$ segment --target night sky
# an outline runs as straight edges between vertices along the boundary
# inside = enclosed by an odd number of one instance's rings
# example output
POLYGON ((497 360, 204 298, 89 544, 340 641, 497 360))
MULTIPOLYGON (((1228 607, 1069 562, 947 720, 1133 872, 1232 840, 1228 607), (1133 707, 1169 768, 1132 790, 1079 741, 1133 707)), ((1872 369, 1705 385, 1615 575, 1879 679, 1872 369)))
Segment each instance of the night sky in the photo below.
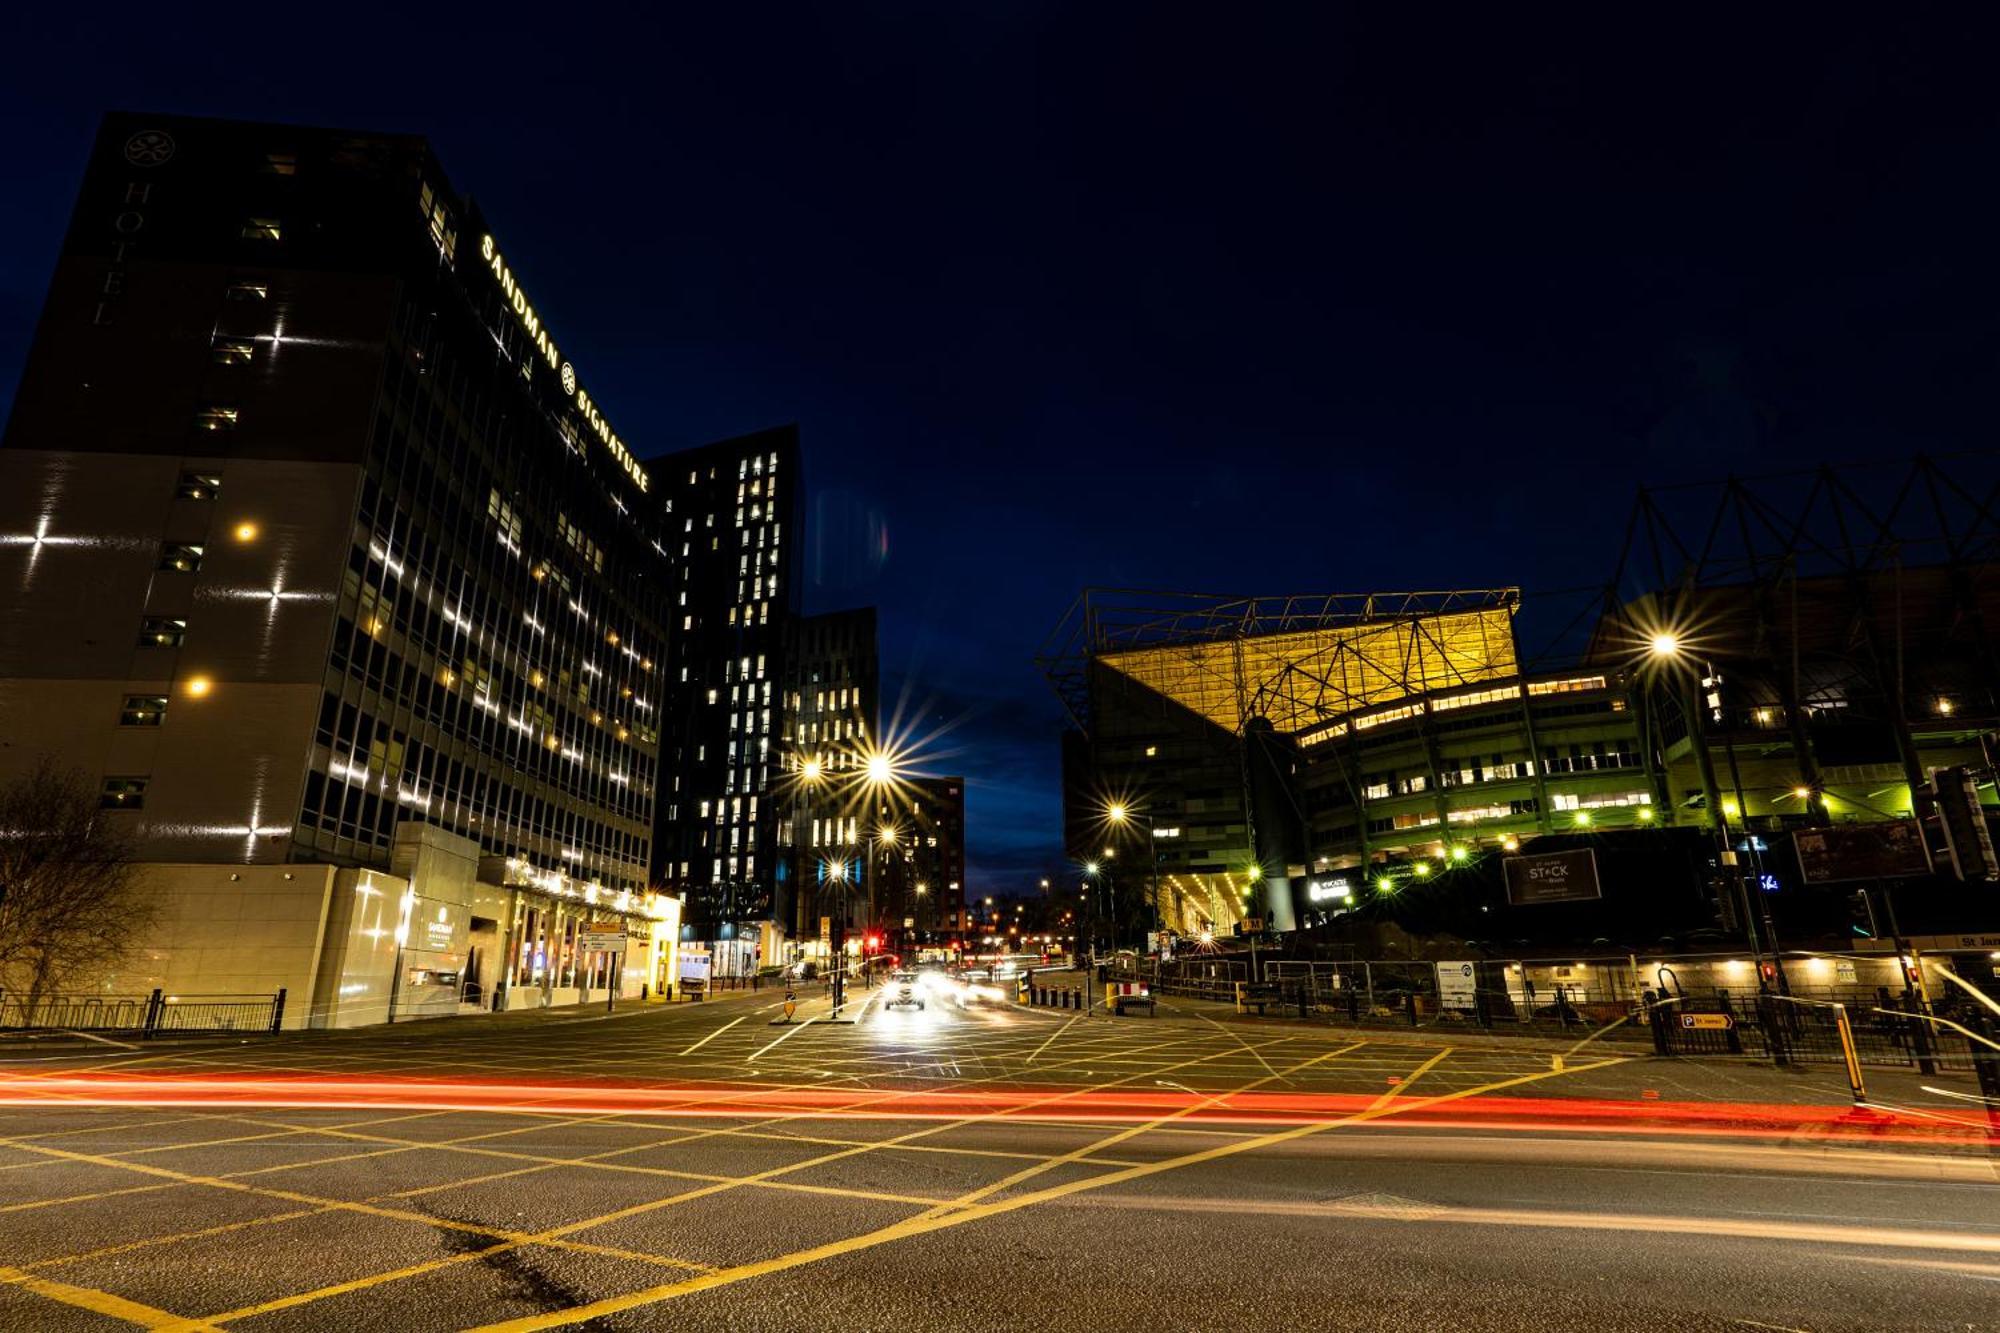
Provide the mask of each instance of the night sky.
POLYGON ((935 767, 966 774, 975 891, 1023 889, 1060 858, 1056 703, 1030 658, 1082 586, 1101 584, 1268 593, 1522 584, 1528 595, 1607 578, 1637 485, 1990 445, 1999 383, 1994 33, 1884 5, 1851 27, 1833 8, 1609 6, 1542 18, 1536 6, 980 5, 849 5, 715 5, 610 19, 571 5, 373 12, 362 6, 15 6, 0 21, 0 411, 12 395, 98 115, 122 107, 426 134, 458 187, 475 195, 543 312, 637 452, 648 456, 787 420, 800 423, 817 525, 809 610, 881 606, 886 712, 903 696, 918 731, 951 723, 935 767))

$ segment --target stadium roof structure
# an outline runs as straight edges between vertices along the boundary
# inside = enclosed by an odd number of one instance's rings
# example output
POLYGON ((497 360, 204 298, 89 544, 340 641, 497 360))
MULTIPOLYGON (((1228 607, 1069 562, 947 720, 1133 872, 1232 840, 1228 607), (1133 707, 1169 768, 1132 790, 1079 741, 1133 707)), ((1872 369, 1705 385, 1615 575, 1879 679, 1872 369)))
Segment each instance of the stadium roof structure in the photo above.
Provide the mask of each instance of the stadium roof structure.
POLYGON ((1079 727, 1090 729, 1090 671, 1110 669, 1235 733, 1252 717, 1266 717, 1280 732, 1291 732, 1387 700, 1514 674, 1518 669, 1511 623, 1521 598, 1517 587, 1471 590, 1271 596, 1222 596, 1129 589, 1088 589, 1078 598, 1036 659, 1079 727))
POLYGON ((1752 644, 1774 630, 1793 640, 1807 629, 1797 609, 1802 588, 1838 621, 1828 596, 1840 587, 1853 590, 1846 610, 1852 622, 1833 631, 1853 637, 1871 599, 1878 614, 1889 614, 1892 601, 1911 603, 1894 613, 1897 625, 1958 617, 1993 597, 2000 566, 2000 452, 1979 452, 1814 468, 1639 490, 1585 659, 1603 661, 1638 651, 1659 629, 1719 620, 1718 607, 1749 605, 1763 589, 1765 630, 1751 623, 1733 633, 1710 629, 1714 637, 1752 644), (1941 597, 1952 605, 1931 608, 1941 597))

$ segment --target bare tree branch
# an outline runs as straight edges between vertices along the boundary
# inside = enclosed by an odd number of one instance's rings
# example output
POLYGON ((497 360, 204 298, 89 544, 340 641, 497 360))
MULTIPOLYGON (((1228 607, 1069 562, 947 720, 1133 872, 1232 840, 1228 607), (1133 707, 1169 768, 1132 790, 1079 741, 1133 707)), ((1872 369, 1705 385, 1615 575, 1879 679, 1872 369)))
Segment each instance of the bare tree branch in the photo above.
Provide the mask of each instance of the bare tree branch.
POLYGON ((28 994, 31 1009, 36 999, 127 955, 153 923, 153 906, 141 893, 132 868, 132 840, 99 806, 99 795, 87 774, 44 756, 28 774, 0 788, 0 989, 28 994))

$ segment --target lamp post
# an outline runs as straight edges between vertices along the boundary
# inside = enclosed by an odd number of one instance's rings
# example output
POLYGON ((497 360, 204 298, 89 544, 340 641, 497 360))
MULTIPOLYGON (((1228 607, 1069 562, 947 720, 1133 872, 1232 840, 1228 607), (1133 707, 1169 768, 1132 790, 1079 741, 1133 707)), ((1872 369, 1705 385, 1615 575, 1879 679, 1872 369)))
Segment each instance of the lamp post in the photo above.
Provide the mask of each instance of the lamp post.
POLYGON ((815 926, 819 903, 818 888, 814 885, 809 896, 807 891, 805 829, 813 804, 811 794, 819 789, 824 779, 824 763, 818 755, 805 756, 800 762, 798 776, 793 786, 793 822, 791 844, 793 868, 799 901, 798 934, 804 938, 815 926))
POLYGON ((1084 863, 1085 891, 1083 896, 1089 919, 1088 937, 1089 945, 1089 960, 1094 965, 1096 961, 1098 938, 1099 897, 1103 887, 1102 862, 1094 860, 1084 863))
MULTIPOLYGON (((1713 676, 1708 664, 1691 661, 1679 636, 1668 630, 1653 634, 1646 649, 1651 660, 1677 677, 1681 687, 1681 704, 1687 718, 1690 746, 1695 755, 1704 797, 1718 841, 1719 856, 1726 880, 1733 882, 1745 936, 1757 970, 1759 990, 1764 987, 1763 954, 1756 918, 1762 914, 1775 961, 1778 957, 1774 927, 1767 904, 1760 895, 1753 906, 1747 879, 1739 867, 1730 836, 1728 804, 1722 799, 1713 759, 1707 740, 1705 720, 1706 709, 1700 694, 1703 676, 1713 676)), ((1730 756, 1739 819, 1747 818, 1739 779, 1734 777, 1735 762, 1732 742, 1730 756)), ((1755 837, 1745 824, 1746 846, 1754 846, 1755 837)), ((1773 964, 1784 990, 1781 961, 1773 964)))
MULTIPOLYGON (((896 825, 884 823, 877 828, 875 844, 881 858, 885 894, 887 898, 887 887, 888 866, 892 859, 900 859, 900 834, 896 825)), ((894 921, 897 934, 899 955, 908 949, 902 925, 903 905, 900 892, 890 901, 893 905, 890 918, 894 921)), ((875 916, 873 898, 871 892, 871 918, 875 916)), ((889 928, 885 924, 883 934, 887 939, 889 928)))
POLYGON ((1112 802, 1106 808, 1106 817, 1110 824, 1121 829, 1129 825, 1143 828, 1147 843, 1149 870, 1149 900, 1153 916, 1155 941, 1158 942, 1162 921, 1158 867, 1157 830, 1152 816, 1134 811, 1121 802, 1112 802))
POLYGON ((847 862, 839 859, 821 862, 824 883, 841 885, 838 910, 831 915, 829 931, 829 954, 828 963, 830 980, 831 1018, 839 1020, 845 997, 845 946, 847 862))
MULTIPOLYGON (((896 784, 902 776, 902 770, 891 751, 884 748, 874 748, 867 754, 863 764, 862 779, 877 812, 893 815, 893 811, 885 810, 882 803, 894 792, 896 784)), ((868 887, 869 909, 869 923, 871 927, 876 923, 877 912, 876 887, 871 873, 868 887)))

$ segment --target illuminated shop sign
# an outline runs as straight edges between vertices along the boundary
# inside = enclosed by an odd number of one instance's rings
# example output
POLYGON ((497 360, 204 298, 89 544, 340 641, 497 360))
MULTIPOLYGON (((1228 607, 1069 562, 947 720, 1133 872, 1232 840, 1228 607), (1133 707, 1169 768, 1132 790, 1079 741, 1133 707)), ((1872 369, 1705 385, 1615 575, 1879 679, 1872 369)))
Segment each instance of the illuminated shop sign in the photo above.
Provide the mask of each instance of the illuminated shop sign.
POLYGON ((598 410, 587 393, 579 389, 575 367, 564 359, 537 312, 507 265, 491 234, 482 236, 481 253, 504 297, 537 353, 558 376, 564 394, 574 400, 578 412, 614 460, 643 492, 649 489, 649 478, 637 460, 598 410))
POLYGON ((1353 886, 1347 877, 1334 877, 1323 879, 1313 879, 1308 881, 1307 894, 1309 901, 1317 903, 1324 902, 1345 902, 1353 899, 1353 886))

